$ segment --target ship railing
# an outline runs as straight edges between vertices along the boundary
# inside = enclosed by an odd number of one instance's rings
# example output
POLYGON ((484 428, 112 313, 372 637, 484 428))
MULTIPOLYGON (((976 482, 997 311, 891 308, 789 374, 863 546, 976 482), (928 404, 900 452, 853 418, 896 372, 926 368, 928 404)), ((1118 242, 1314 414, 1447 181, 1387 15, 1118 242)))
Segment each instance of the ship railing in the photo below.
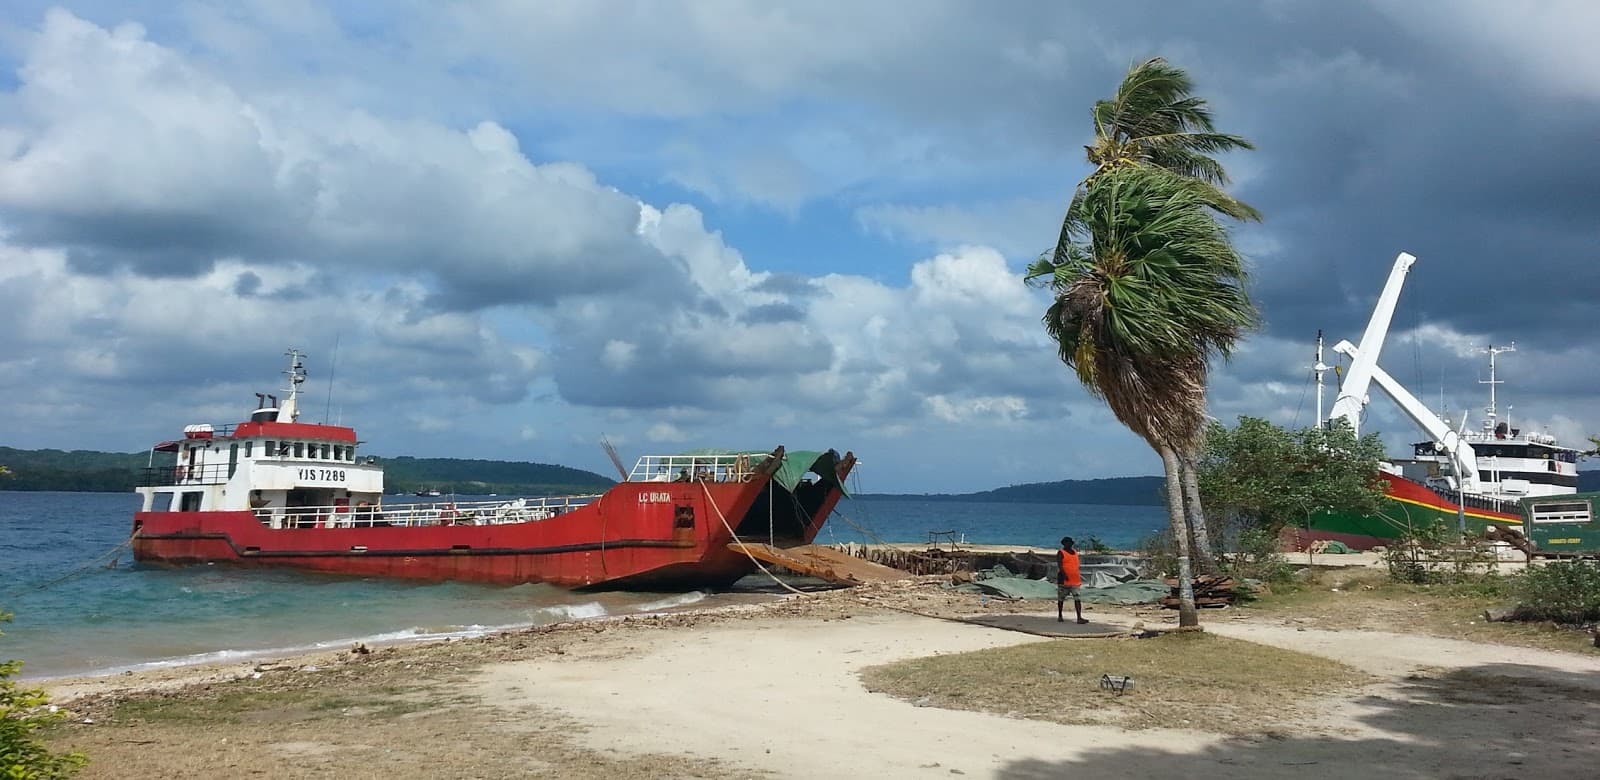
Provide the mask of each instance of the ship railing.
POLYGON ((1453 503, 1459 503, 1464 507, 1517 514, 1520 513, 1520 503, 1514 499, 1501 499, 1492 497, 1467 494, 1458 494, 1456 491, 1429 484, 1426 487, 1441 498, 1453 503))
POLYGON ((599 499, 599 495, 534 497, 508 500, 450 501, 380 505, 353 505, 277 507, 261 507, 253 510, 263 524, 273 528, 325 528, 414 527, 459 525, 478 526, 508 525, 542 521, 566 514, 599 499))
POLYGON ((736 482, 750 481, 757 467, 771 454, 766 452, 751 452, 709 455, 646 455, 639 458, 629 476, 629 482, 671 482, 675 481, 736 482))
POLYGON ((217 485, 226 483, 231 476, 231 470, 235 467, 225 463, 200 466, 188 466, 181 464, 170 466, 144 468, 140 470, 139 487, 191 486, 217 485))

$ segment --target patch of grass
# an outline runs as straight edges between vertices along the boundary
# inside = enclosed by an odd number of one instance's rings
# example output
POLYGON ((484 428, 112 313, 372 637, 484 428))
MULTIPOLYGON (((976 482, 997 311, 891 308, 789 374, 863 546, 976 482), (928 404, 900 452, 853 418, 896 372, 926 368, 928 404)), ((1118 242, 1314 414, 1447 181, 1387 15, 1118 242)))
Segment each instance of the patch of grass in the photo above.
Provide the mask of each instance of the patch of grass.
POLYGON ((1394 582, 1381 570, 1372 569, 1315 570, 1310 577, 1286 585, 1273 584, 1271 593, 1241 607, 1241 614, 1261 614, 1303 620, 1311 627, 1363 629, 1422 634, 1462 640, 1597 654, 1589 633, 1559 628, 1551 623, 1486 622, 1482 616, 1486 608, 1505 606, 1515 601, 1515 578, 1494 575, 1478 576, 1452 583, 1418 584, 1394 582))
POLYGON ((1266 733, 1305 714, 1298 702, 1314 702, 1319 695, 1355 689, 1376 679, 1358 670, 1309 655, 1203 633, 1173 633, 1150 639, 1060 640, 909 660, 862 670, 862 678, 869 690, 885 693, 926 706, 971 710, 1071 724, 1104 724, 1136 729, 1172 727, 1231 734, 1266 733), (1102 674, 1131 676, 1135 685, 1122 697, 1098 689, 1102 674))
POLYGON ((182 695, 146 695, 119 701, 111 711, 112 720, 154 723, 215 723, 306 722, 329 718, 342 718, 352 711, 361 712, 364 717, 388 719, 415 712, 441 708, 449 704, 418 690, 393 686, 382 686, 359 695, 332 693, 314 688, 291 687, 285 688, 240 681, 220 685, 206 692, 187 692, 182 695))

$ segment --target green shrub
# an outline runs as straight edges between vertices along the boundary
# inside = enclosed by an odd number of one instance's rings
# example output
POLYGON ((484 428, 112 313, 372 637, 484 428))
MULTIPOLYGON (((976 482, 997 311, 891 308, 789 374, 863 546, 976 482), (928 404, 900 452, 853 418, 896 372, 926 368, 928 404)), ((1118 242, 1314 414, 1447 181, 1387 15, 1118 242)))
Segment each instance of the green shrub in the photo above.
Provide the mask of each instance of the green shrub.
POLYGON ((1271 583, 1283 583, 1292 580, 1294 571, 1280 550, 1281 545, 1277 535, 1265 528, 1245 528, 1237 533, 1232 544, 1234 550, 1222 559, 1228 572, 1237 578, 1258 580, 1271 583))
POLYGON ((1518 617, 1529 620, 1551 620, 1561 624, 1577 625, 1600 622, 1600 563, 1577 560, 1571 560, 1530 567, 1515 580, 1514 590, 1519 600, 1518 617))
POLYGON ((1176 577, 1178 569, 1176 552, 1172 534, 1169 528, 1162 529, 1141 539, 1138 543, 1138 551, 1143 558, 1141 577, 1155 579, 1169 576, 1176 577))
MULTIPOLYGON (((0 776, 9 780, 54 780, 71 776, 84 764, 85 758, 79 753, 55 754, 38 740, 34 732, 46 725, 64 718, 65 712, 47 710, 48 698, 41 690, 22 687, 12 679, 21 666, 21 661, 0 662, 0 776)), ((10 621, 10 614, 0 613, 0 622, 10 621)))
POLYGON ((1433 523, 1415 527, 1385 549, 1382 555, 1392 581, 1410 584, 1456 584, 1473 582, 1493 575, 1498 563, 1493 555, 1479 549, 1475 543, 1459 541, 1457 532, 1442 524, 1433 523))
POLYGON ((1092 553, 1108 553, 1113 552, 1112 548, 1097 536, 1090 535, 1085 542, 1088 551, 1092 553))

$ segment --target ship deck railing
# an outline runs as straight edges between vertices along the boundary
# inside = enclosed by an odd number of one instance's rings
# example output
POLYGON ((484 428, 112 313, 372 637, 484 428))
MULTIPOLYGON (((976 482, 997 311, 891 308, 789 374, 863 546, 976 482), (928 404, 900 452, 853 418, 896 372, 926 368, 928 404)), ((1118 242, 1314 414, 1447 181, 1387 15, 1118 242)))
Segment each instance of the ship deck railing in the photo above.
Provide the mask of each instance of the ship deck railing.
POLYGON ((344 528, 445 526, 449 525, 488 526, 536 522, 557 517, 587 505, 601 496, 593 495, 520 498, 509 500, 423 502, 385 505, 355 505, 278 507, 274 506, 257 507, 252 510, 262 524, 272 528, 344 528))
POLYGON ((224 463, 199 466, 188 466, 181 464, 170 466, 147 467, 140 470, 139 487, 162 487, 220 485, 229 481, 239 466, 224 463))
POLYGON ((771 453, 765 452, 719 454, 651 455, 640 456, 627 479, 632 482, 667 482, 680 481, 725 482, 743 482, 751 479, 756 469, 771 453))

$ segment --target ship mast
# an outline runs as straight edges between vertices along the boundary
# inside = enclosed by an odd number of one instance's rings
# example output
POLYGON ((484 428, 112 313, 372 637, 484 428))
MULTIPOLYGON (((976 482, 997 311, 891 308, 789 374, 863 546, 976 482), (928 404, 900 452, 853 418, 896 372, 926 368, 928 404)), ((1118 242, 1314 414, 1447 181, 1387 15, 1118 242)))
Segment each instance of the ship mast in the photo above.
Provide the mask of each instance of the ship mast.
POLYGON ((1489 386, 1489 403, 1486 408, 1485 433, 1490 435, 1494 433, 1497 415, 1496 394, 1495 386, 1505 382, 1496 379, 1496 358, 1498 354, 1516 351, 1515 342, 1511 342, 1508 346, 1501 347, 1489 346, 1479 351, 1489 355, 1489 370, 1490 376, 1488 380, 1479 380, 1479 384, 1485 384, 1489 386))
POLYGON ((306 380, 306 374, 302 360, 305 354, 291 347, 285 354, 290 358, 290 368, 283 373, 289 377, 290 383, 287 397, 280 406, 278 413, 277 422, 295 422, 299 414, 297 397, 301 384, 306 380))
POLYGON ((1313 368, 1315 372, 1316 386, 1316 415, 1317 425, 1322 426, 1326 424, 1323 416, 1324 406, 1324 373, 1329 367, 1323 363, 1323 332, 1320 328, 1317 334, 1315 361, 1313 368))

